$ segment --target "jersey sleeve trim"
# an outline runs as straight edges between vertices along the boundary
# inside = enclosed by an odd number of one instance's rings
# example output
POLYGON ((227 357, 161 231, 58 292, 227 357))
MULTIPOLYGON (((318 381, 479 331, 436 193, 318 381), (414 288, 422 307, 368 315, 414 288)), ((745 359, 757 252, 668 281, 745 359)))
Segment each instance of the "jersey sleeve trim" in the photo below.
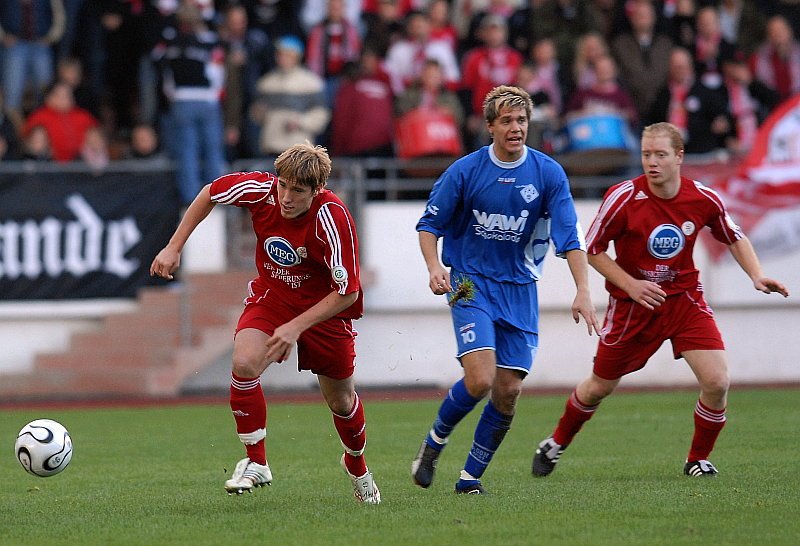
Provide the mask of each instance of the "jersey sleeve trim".
POLYGON ((352 224, 346 214, 342 215, 347 226, 350 245, 343 245, 340 230, 341 221, 338 225, 331 210, 331 206, 341 206, 336 203, 327 203, 321 206, 317 214, 319 225, 324 233, 323 241, 327 243, 331 253, 329 266, 332 272, 332 277, 337 286, 337 291, 341 296, 353 291, 347 289, 352 285, 350 275, 357 275, 355 234, 352 224), (347 275, 337 274, 337 269, 346 271, 347 275), (345 257, 345 253, 350 254, 345 257))
POLYGON ((620 184, 609 192, 602 204, 595 218, 590 227, 587 237, 587 252, 590 254, 597 254, 606 250, 599 245, 609 224, 623 208, 624 204, 628 202, 633 194, 634 185, 633 181, 629 180, 620 184))
POLYGON ((252 177, 252 174, 257 174, 261 175, 262 173, 242 173, 246 176, 251 176, 228 185, 224 185, 224 177, 216 180, 212 185, 212 189, 211 200, 216 203, 228 205, 233 204, 257 203, 266 199, 273 186, 275 179, 271 175, 265 180, 259 180, 252 177))
MULTIPOLYGON (((697 181, 693 181, 698 191, 710 201, 716 207, 719 212, 714 221, 717 225, 717 229, 712 229, 712 231, 723 235, 725 239, 720 241, 731 244, 745 237, 744 233, 729 215, 722 199, 716 191, 708 187, 697 181)), ((708 227, 715 227, 710 225, 708 227)))

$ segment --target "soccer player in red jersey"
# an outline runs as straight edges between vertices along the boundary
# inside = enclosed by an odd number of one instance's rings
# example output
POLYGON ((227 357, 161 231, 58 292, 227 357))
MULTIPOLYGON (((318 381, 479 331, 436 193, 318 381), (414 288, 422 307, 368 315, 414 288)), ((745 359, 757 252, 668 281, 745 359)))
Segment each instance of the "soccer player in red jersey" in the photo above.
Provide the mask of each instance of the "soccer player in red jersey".
POLYGON ((701 392, 694 409, 694 434, 683 471, 689 476, 714 476, 718 472, 708 457, 725 422, 729 380, 723 342, 711 309, 705 301, 698 271, 693 264, 693 248, 701 230, 708 226, 715 239, 728 246, 730 252, 752 281, 755 289, 765 293, 777 292, 787 298, 788 291, 784 284, 765 276, 750 242, 730 217, 719 195, 708 187, 679 175, 684 154, 682 138, 678 129, 670 123, 657 123, 644 128, 641 139, 641 157, 644 175, 610 187, 587 236, 588 262, 605 277, 610 298, 592 373, 576 387, 567 401, 565 410, 553 434, 540 442, 533 459, 532 473, 540 477, 550 475, 562 454, 586 421, 592 417, 602 400, 614 390, 622 376, 641 369, 664 341, 671 340, 675 359, 684 358, 697 378, 701 392), (616 260, 607 255, 608 245, 614 241, 616 260))
POLYGON ((331 162, 326 149, 306 143, 292 146, 275 159, 275 175, 262 172, 243 172, 224 175, 205 186, 191 204, 166 247, 159 252, 151 266, 150 273, 170 280, 180 264, 180 255, 189 235, 217 204, 235 205, 249 209, 257 239, 255 257, 259 277, 250 282, 244 310, 239 319, 234 340, 230 402, 239 438, 245 446, 247 456, 238 463, 225 488, 230 493, 241 493, 271 483, 272 477, 265 450, 267 408, 259 377, 271 363, 286 361, 296 343, 298 368, 316 373, 324 399, 333 413, 333 421, 344 448, 341 464, 351 480, 356 498, 361 502, 376 504, 380 503, 380 493, 366 465, 363 454, 366 442, 364 408, 354 388, 355 331, 351 321, 362 316, 363 304, 359 274, 358 243, 353 219, 341 200, 325 187, 331 171, 331 162))

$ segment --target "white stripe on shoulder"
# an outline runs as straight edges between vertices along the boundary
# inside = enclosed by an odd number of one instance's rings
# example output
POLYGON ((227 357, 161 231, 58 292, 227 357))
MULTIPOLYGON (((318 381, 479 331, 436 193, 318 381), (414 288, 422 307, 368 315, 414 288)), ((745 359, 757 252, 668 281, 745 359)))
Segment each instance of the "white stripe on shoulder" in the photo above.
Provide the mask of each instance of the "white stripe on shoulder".
POLYGON ((254 203, 263 200, 271 190, 274 180, 261 181, 252 179, 246 179, 235 184, 225 191, 212 196, 212 201, 222 204, 229 204, 241 199, 244 195, 253 194, 254 199, 246 201, 254 203))
POLYGON ((596 240, 602 227, 612 220, 622 207, 622 205, 630 199, 633 193, 634 185, 633 180, 627 180, 619 185, 603 202, 594 220, 590 226, 586 239, 589 246, 593 246, 593 242, 596 240))

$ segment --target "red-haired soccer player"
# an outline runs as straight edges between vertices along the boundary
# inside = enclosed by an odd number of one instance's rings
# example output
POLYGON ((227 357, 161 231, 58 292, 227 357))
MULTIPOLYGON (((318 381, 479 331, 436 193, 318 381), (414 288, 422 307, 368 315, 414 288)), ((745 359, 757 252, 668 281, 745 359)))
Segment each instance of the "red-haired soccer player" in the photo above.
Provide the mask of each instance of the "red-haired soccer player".
POLYGON ((729 216, 718 194, 701 184, 679 175, 684 154, 682 137, 678 129, 670 123, 657 123, 644 128, 641 139, 641 157, 644 174, 609 188, 587 236, 588 262, 605 277, 610 298, 591 375, 578 385, 566 402, 566 408, 553 434, 541 442, 533 458, 532 473, 540 477, 550 475, 562 454, 586 421, 592 417, 601 401, 615 389, 622 376, 641 369, 665 340, 671 341, 675 358, 685 358, 697 379, 702 391, 694 409, 694 434, 684 467, 684 474, 692 476, 715 476, 718 469, 707 459, 725 422, 729 381, 723 342, 711 310, 704 300, 698 271, 693 264, 693 249, 700 230, 708 226, 715 238, 725 245, 751 280, 756 290, 788 296, 788 290, 782 283, 765 276, 750 242, 729 216), (617 258, 613 260, 606 251, 613 240, 617 258))

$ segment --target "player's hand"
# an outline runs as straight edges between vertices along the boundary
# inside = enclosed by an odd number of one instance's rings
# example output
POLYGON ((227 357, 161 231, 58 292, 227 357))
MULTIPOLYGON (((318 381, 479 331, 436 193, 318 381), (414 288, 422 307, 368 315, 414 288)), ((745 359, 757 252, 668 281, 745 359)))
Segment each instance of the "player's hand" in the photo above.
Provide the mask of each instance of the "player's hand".
POLYGON ((433 293, 437 295, 440 295, 451 292, 453 288, 450 281, 450 273, 443 267, 438 267, 430 270, 429 286, 433 293))
POLYGON ((586 291, 577 293, 572 305, 572 316, 577 325, 580 320, 580 316, 583 316, 587 326, 588 334, 591 336, 593 332, 600 336, 600 326, 596 315, 595 308, 591 300, 590 294, 586 291))
POLYGON ((652 311, 666 300, 666 294, 657 283, 645 280, 636 279, 626 291, 633 301, 652 311))
POLYGON ((768 294, 771 293, 776 292, 785 297, 789 297, 789 293, 784 284, 770 278, 763 277, 758 279, 754 282, 754 287, 758 290, 768 294))
POLYGON ((266 349, 265 360, 268 362, 282 362, 288 359, 295 344, 301 332, 292 326, 290 322, 276 328, 272 335, 265 345, 266 349))
POLYGON ((173 280, 173 273, 177 270, 180 265, 180 253, 167 247, 166 247, 160 251, 154 259, 150 267, 150 276, 159 276, 169 280, 173 280))

